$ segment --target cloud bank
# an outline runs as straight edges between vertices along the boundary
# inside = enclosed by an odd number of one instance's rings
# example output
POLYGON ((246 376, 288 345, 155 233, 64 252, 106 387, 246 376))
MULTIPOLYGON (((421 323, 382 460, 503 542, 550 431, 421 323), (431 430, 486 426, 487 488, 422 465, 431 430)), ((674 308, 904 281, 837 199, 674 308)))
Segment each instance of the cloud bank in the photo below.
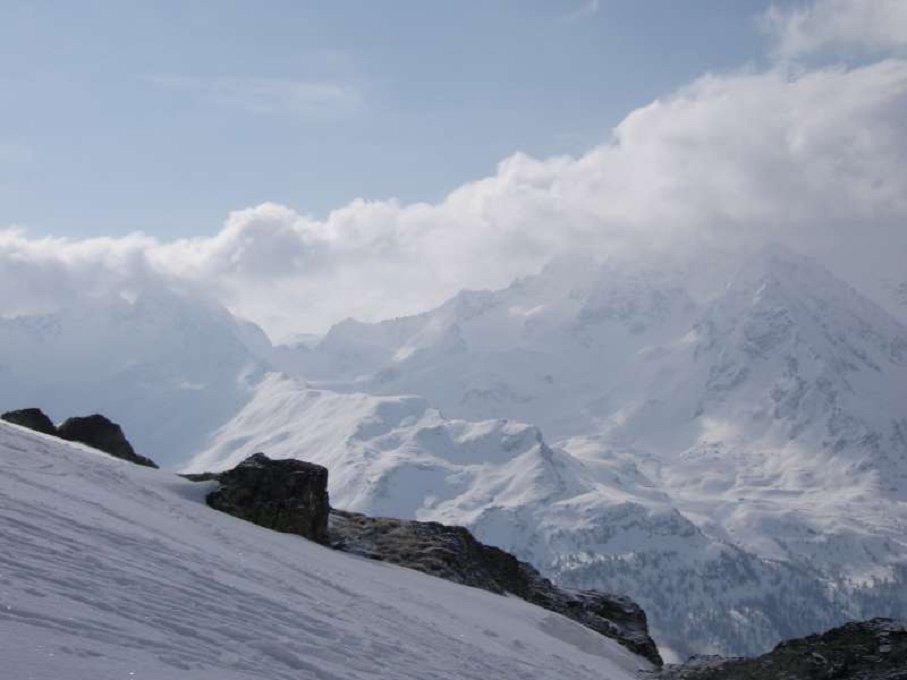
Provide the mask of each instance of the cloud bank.
POLYGON ((773 5, 766 14, 769 30, 777 40, 777 51, 781 56, 790 57, 826 50, 854 48, 870 52, 879 52, 907 48, 907 4, 901 0, 818 0, 812 4, 782 8, 773 5))
MULTIPOLYGON (((777 241, 813 255, 881 301, 907 274, 907 60, 893 57, 866 64, 806 68, 786 61, 767 70, 708 75, 630 114, 613 130, 612 137, 582 156, 539 159, 518 153, 501 161, 494 175, 458 187, 437 204, 357 200, 318 220, 285 206, 267 203, 232 213, 215 236, 164 242, 140 234, 114 239, 34 239, 14 228, 0 231, 0 283, 10 294, 0 305, 0 314, 17 314, 49 308, 79 294, 98 295, 160 282, 204 291, 280 338, 290 332, 319 330, 347 316, 373 320, 422 310, 465 287, 496 287, 539 268, 553 256, 576 250, 604 254, 660 250, 695 253, 709 244, 726 248, 777 241)), ((788 35, 819 35, 826 6, 843 4, 830 0, 774 18, 782 46, 788 35)))

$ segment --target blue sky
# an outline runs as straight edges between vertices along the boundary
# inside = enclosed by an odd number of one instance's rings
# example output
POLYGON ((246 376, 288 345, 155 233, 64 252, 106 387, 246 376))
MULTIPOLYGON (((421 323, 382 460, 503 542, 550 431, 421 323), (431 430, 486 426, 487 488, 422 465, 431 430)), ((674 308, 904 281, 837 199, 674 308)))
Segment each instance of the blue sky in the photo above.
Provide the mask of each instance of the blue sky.
POLYGON ((2 3, 0 22, 0 224, 24 225, 32 235, 119 235, 138 230, 164 238, 216 233, 229 211, 271 200, 319 217, 356 197, 435 201, 465 181, 492 174, 498 161, 519 150, 538 157, 580 153, 603 141, 627 112, 707 72, 761 66, 766 43, 756 24, 767 3, 747 0, 551 2, 395 2, 160 2, 2 3))

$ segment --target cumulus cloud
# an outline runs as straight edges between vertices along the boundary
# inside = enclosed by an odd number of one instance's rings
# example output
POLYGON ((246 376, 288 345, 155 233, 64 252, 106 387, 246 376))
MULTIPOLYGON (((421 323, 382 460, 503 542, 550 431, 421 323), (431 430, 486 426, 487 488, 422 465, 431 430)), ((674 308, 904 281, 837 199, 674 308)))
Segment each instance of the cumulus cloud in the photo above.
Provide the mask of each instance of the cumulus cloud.
POLYGON ((347 316, 373 320, 420 311, 465 287, 495 287, 540 268, 550 257, 569 251, 630 254, 656 249, 694 254, 711 244, 724 248, 778 241, 815 256, 884 303, 894 281, 902 281, 907 251, 907 71, 907 61, 893 58, 866 65, 806 69, 782 64, 765 71, 707 75, 665 97, 630 113, 603 143, 581 156, 538 159, 519 153, 503 160, 493 175, 458 187, 437 204, 356 200, 319 220, 272 202, 232 213, 216 236, 163 242, 140 234, 118 239, 30 239, 21 230, 0 231, 0 286, 19 292, 0 303, 0 314, 41 307, 79 291, 98 292, 159 281, 206 292, 279 337, 292 332, 318 330, 347 316))
POLYGON ((907 48, 907 3, 902 0, 817 0, 813 3, 784 7, 773 5, 766 14, 768 28, 777 40, 777 50, 780 55, 790 57, 830 49, 853 49, 876 52, 907 48))

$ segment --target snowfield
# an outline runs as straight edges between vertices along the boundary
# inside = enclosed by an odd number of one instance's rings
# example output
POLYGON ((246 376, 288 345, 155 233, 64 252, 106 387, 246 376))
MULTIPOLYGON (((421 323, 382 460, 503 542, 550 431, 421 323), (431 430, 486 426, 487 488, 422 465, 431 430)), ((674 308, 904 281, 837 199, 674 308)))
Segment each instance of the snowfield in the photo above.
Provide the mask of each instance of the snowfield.
POLYGON ((487 679, 562 678, 630 679, 649 664, 617 644, 569 620, 523 602, 329 550, 295 536, 275 533, 209 509, 202 500, 212 485, 189 482, 171 473, 138 467, 89 449, 0 422, 0 656, 3 677, 22 679, 235 679, 466 678, 487 679))

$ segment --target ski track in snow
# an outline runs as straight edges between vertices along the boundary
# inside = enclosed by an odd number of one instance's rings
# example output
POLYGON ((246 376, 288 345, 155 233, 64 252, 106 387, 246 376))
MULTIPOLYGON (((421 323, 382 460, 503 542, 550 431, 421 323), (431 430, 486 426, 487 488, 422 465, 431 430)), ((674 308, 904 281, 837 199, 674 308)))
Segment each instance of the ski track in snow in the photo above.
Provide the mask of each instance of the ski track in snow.
POLYGON ((352 678, 594 678, 629 679, 647 663, 610 641, 575 623, 520 601, 447 582, 407 570, 338 553, 295 536, 274 533, 212 510, 202 501, 211 484, 192 483, 167 472, 141 468, 81 447, 0 422, 0 675, 18 680, 56 678, 103 680, 110 678, 243 678, 344 680, 352 678))

